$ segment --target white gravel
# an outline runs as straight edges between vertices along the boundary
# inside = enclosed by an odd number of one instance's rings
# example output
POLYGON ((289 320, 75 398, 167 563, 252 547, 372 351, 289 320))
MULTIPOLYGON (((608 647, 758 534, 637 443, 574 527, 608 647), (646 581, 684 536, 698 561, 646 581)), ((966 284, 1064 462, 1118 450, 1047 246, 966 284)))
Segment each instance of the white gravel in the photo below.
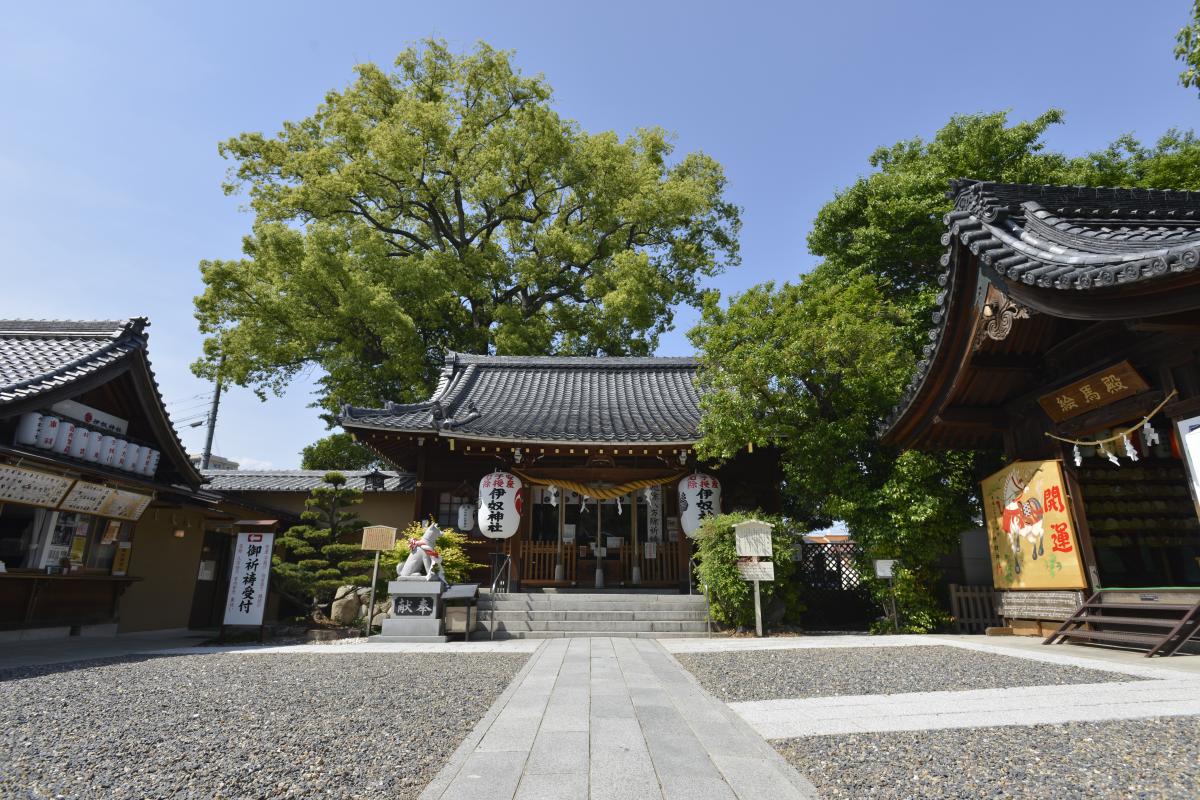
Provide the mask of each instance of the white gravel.
POLYGON ((845 695, 864 695, 1091 683, 1140 680, 1127 674, 1045 663, 1028 659, 936 645, 894 647, 754 650, 675 654, 680 663, 695 675, 705 689, 723 701, 731 702, 845 695))
POLYGON ((869 798, 881 800, 907 800, 911 798, 1011 798, 1015 800, 1092 800, 1096 798, 1154 798, 1158 800, 1193 800, 1200 795, 1200 717, 1168 717, 1150 719, 929 731, 816 736, 772 742, 780 753, 814 784, 825 800, 869 798))
POLYGON ((415 798, 529 658, 523 654, 397 654, 333 653, 288 655, 221 653, 126 658, 11 670, 0 673, 0 798, 353 798, 369 796, 415 798))

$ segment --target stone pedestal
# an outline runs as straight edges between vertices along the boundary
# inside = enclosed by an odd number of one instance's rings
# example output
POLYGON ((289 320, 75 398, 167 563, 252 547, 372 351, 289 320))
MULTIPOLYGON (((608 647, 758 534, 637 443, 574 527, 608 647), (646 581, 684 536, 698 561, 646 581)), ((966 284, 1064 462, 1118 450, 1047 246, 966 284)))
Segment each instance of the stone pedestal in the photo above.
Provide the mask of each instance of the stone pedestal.
POLYGON ((383 620, 381 635, 372 637, 370 641, 385 642, 414 642, 439 643, 447 640, 442 633, 443 610, 441 597, 444 586, 439 580, 426 580, 424 576, 398 577, 389 583, 390 606, 387 618, 383 620))

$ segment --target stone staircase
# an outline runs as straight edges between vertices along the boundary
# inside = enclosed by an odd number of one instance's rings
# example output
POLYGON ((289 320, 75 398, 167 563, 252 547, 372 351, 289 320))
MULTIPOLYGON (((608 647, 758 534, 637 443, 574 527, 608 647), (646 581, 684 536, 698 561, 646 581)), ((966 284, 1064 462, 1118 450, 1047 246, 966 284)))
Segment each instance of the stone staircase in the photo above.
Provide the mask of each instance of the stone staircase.
POLYGON ((480 595, 478 622, 471 639, 488 639, 494 613, 496 639, 520 638, 533 639, 576 637, 619 637, 652 638, 701 637, 708 636, 706 603, 703 595, 660 594, 645 592, 615 593, 525 593, 491 594, 485 591, 480 595))

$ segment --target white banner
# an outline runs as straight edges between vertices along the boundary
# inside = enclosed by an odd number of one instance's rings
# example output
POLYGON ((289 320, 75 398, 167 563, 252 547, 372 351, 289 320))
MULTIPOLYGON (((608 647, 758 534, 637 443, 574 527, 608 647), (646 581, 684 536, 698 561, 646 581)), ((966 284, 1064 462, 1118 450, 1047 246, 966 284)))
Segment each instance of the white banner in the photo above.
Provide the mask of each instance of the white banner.
POLYGON ((647 512, 646 521, 645 541, 653 543, 661 542, 663 538, 662 486, 655 486, 646 489, 644 494, 647 512))
POLYGON ((224 625, 261 625, 266 602, 274 534, 241 532, 238 536, 234 557, 224 619, 224 625))

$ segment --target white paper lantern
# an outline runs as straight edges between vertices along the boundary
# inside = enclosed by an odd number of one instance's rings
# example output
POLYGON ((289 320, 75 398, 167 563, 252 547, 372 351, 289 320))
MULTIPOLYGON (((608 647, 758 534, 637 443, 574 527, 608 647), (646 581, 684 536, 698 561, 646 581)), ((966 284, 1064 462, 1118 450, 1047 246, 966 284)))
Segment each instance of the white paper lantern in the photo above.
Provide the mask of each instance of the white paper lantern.
POLYGON ((129 441, 115 437, 110 461, 108 462, 110 466, 117 468, 121 468, 124 462, 125 455, 129 446, 129 441))
POLYGON ((39 422, 37 437, 36 446, 43 449, 53 449, 57 436, 60 422, 59 418, 49 415, 44 415, 39 422))
POLYGON ((97 462, 102 465, 108 465, 112 463, 114 459, 117 439, 113 436, 109 435, 104 435, 101 439, 101 451, 97 462))
POLYGON ((75 429, 75 424, 63 419, 58 426, 53 451, 65 455, 70 455, 72 440, 75 429))
POLYGON ((679 511, 680 525, 685 535, 692 538, 704 519, 721 513, 720 506, 721 487, 717 479, 709 475, 697 472, 682 479, 678 485, 679 511))
POLYGON ((151 463, 157 465, 157 451, 149 447, 144 447, 142 456, 141 463, 137 465, 137 473, 144 475, 150 475, 154 472, 151 463))
POLYGON ((142 452, 142 446, 130 443, 127 449, 123 460, 120 466, 124 470, 132 472, 137 471, 141 464, 142 452))
POLYGON ((76 427, 73 436, 71 450, 71 454, 74 458, 81 459, 85 459, 88 451, 92 432, 86 428, 80 427, 76 427))
POLYGON ((95 463, 100 461, 104 444, 103 439, 105 438, 102 432, 98 431, 90 431, 88 439, 88 445, 87 452, 85 457, 88 462, 95 463))
POLYGON ((480 530, 487 538, 505 539, 514 535, 518 530, 523 503, 521 493, 522 483, 519 477, 506 472, 495 472, 484 476, 479 483, 479 501, 477 518, 480 530))
POLYGON ((143 464, 142 474, 148 477, 154 477, 161 455, 160 451, 152 449, 148 458, 144 459, 143 464))
POLYGON ((38 430, 42 417, 41 413, 33 412, 28 412, 20 417, 15 433, 14 440, 16 444, 31 445, 36 445, 38 438, 38 430))

